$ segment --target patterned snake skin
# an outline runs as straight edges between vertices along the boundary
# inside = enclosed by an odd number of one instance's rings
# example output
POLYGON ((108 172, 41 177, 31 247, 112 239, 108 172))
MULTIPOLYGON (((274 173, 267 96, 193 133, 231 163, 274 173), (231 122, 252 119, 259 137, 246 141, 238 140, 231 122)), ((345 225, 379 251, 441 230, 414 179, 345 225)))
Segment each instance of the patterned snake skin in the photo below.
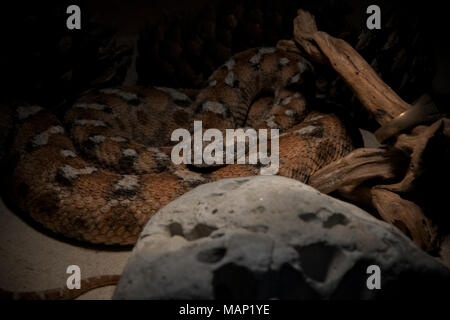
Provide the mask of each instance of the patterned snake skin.
POLYGON ((45 227, 64 236, 93 243, 128 245, 135 243, 141 230, 153 214, 166 204, 198 185, 224 178, 259 174, 260 165, 234 164, 206 169, 172 164, 170 134, 177 128, 191 129, 194 120, 203 120, 203 128, 276 128, 280 129, 279 146, 280 167, 278 174, 307 183, 310 176, 324 165, 344 156, 354 148, 353 141, 337 115, 315 112, 304 96, 311 85, 312 67, 306 60, 297 54, 272 48, 258 48, 244 51, 236 55, 212 74, 207 85, 192 100, 188 91, 165 88, 114 88, 87 92, 59 119, 53 114, 38 106, 24 106, 17 109, 17 124, 11 152, 18 160, 11 177, 11 190, 13 202, 45 227), (264 95, 271 92, 272 97, 264 95))

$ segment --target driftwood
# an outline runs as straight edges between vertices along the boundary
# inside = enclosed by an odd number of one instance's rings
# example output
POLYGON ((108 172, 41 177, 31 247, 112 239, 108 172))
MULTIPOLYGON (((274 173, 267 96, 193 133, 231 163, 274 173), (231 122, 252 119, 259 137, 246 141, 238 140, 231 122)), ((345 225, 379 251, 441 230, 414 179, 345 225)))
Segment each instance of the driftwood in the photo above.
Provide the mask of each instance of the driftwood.
POLYGON ((310 180, 310 184, 323 193, 330 193, 342 187, 350 185, 358 185, 367 180, 375 180, 382 181, 395 179, 404 173, 404 166, 408 164, 406 157, 402 152, 373 148, 359 148, 345 157, 336 161, 320 170, 313 175, 310 180))
POLYGON ((342 77, 354 91, 356 95, 361 102, 380 124, 385 124, 410 108, 410 105, 404 101, 385 83, 380 78, 367 62, 345 41, 331 36, 324 32, 318 31, 316 25, 314 18, 311 14, 299 9, 298 14, 294 21, 294 39, 307 53, 312 60, 321 63, 329 63, 342 77))
MULTIPOLYGON (((317 30, 314 16, 300 9, 294 23, 294 41, 287 40, 278 42, 278 47, 291 51, 302 49, 309 58, 315 62, 329 64, 346 82, 352 89, 365 108, 372 114, 377 122, 382 126, 376 137, 380 140, 392 138, 386 147, 377 149, 362 148, 355 150, 345 157, 326 166, 312 176, 310 182, 312 186, 325 193, 335 192, 344 198, 373 209, 384 220, 399 228, 419 246, 427 251, 434 251, 437 246, 437 228, 433 221, 424 213, 424 209, 418 205, 426 195, 421 196, 414 192, 423 181, 430 181, 430 177, 423 179, 429 172, 448 172, 445 167, 446 159, 436 164, 443 167, 430 169, 434 164, 426 160, 440 155, 442 146, 448 150, 450 146, 450 119, 441 119, 428 126, 417 124, 436 119, 436 109, 431 104, 412 106, 401 99, 376 73, 371 67, 348 43, 317 30), (409 134, 400 132, 415 126, 409 134)), ((429 190, 438 188, 438 184, 433 183, 429 190)), ((448 158, 450 151, 442 155, 448 158)))
MULTIPOLYGON (((396 226, 415 241, 419 246, 428 251, 436 250, 437 229, 432 220, 425 215, 422 208, 413 202, 402 197, 412 193, 417 188, 424 176, 428 176, 427 180, 434 182, 427 186, 427 192, 416 194, 415 198, 427 198, 430 194, 438 193, 442 185, 437 182, 448 179, 448 170, 444 169, 446 155, 440 150, 443 145, 450 146, 450 120, 442 119, 429 126, 418 126, 409 134, 401 134, 394 145, 387 149, 371 149, 365 148, 357 149, 345 157, 326 166, 314 174, 309 181, 312 186, 325 193, 337 192, 343 198, 374 208, 382 219, 396 226), (442 155, 441 165, 431 170, 439 174, 432 176, 428 167, 433 164, 426 160, 442 155)), ((441 203, 436 203, 434 207, 445 207, 447 198, 435 199, 441 203)), ((417 201, 422 199, 413 199, 417 201)))

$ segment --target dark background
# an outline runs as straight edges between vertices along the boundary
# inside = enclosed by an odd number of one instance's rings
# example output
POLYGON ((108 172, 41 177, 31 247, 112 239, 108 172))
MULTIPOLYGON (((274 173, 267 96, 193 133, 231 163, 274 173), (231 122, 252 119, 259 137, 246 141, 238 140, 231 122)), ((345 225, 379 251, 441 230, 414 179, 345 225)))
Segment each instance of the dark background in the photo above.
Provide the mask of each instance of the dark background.
MULTIPOLYGON (((18 1, 2 6, 0 68, 2 91, 1 102, 10 104, 35 103, 56 111, 68 105, 81 93, 89 88, 122 85, 151 85, 200 88, 212 71, 234 53, 250 47, 275 45, 278 40, 292 38, 292 22, 298 8, 310 10, 316 17, 319 29, 340 37, 357 47, 359 34, 366 30, 366 6, 377 3, 381 8, 382 29, 370 31, 371 39, 368 46, 357 49, 369 63, 374 62, 374 67, 386 82, 408 102, 412 102, 424 92, 431 92, 441 110, 447 110, 450 90, 450 58, 447 12, 443 1, 428 1, 412 2, 336 0, 311 1, 289 0, 284 1, 206 0, 181 1, 171 0, 155 1, 133 0, 92 0, 88 1, 18 1), (71 4, 79 4, 82 14, 82 30, 66 30, 66 7, 71 4), (396 40, 391 47, 386 46, 390 39, 396 40)), ((331 98, 342 104, 350 104, 349 113, 360 113, 354 97, 332 71, 324 68, 318 84, 324 87, 325 93, 331 93, 331 98)))

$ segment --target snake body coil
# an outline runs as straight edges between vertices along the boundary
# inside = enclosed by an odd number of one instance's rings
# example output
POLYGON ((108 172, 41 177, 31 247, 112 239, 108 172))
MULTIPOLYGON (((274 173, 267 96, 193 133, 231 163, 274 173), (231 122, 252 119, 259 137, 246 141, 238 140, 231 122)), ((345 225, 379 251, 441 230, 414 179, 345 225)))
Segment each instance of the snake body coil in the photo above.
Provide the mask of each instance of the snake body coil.
POLYGON ((47 228, 71 238, 93 243, 116 244, 133 244, 147 221, 163 206, 198 185, 224 178, 259 174, 259 165, 233 164, 211 170, 193 170, 185 165, 174 165, 170 158, 172 131, 178 128, 191 128, 194 120, 202 120, 204 128, 276 128, 280 130, 279 146, 280 168, 278 174, 306 182, 313 173, 325 165, 345 155, 353 149, 352 139, 336 115, 312 111, 303 95, 312 82, 308 79, 312 72, 310 64, 299 55, 272 48, 257 48, 239 53, 213 73, 204 89, 199 92, 193 102, 185 92, 167 88, 117 88, 92 91, 81 97, 65 114, 61 121, 53 114, 35 105, 17 108, 17 129, 11 150, 18 160, 12 175, 12 199, 22 209, 47 228), (263 96, 268 92, 273 93, 273 98, 263 96))

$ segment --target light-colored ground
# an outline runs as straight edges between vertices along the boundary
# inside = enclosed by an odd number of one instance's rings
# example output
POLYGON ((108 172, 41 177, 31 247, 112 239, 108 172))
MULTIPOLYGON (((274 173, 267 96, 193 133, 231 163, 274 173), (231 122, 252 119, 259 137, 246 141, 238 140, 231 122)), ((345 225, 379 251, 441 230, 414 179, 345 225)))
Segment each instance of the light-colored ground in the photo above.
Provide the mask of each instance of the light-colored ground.
MULTIPOLYGON (((130 254, 130 249, 123 251, 108 251, 82 247, 53 238, 37 230, 24 221, 5 207, 4 203, 0 199, 0 288, 13 291, 31 291, 65 287, 68 275, 65 271, 69 265, 78 265, 81 270, 82 279, 93 276, 112 274, 121 274, 130 254)), ((114 290, 113 286, 92 290, 78 299, 110 299, 114 290)))

